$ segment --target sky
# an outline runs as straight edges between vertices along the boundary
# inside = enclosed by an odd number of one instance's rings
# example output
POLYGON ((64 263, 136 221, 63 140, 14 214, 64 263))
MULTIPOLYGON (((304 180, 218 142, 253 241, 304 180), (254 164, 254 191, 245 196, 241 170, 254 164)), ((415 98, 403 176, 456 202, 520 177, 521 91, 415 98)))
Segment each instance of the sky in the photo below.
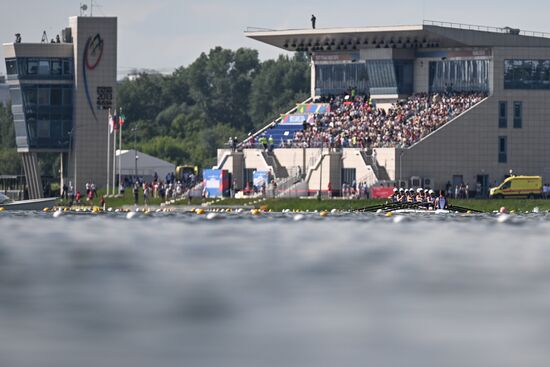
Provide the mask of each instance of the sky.
MULTIPOLYGON (((312 1, 280 0, 266 2, 258 0, 205 0, 199 1, 175 0, 98 0, 94 2, 94 15, 118 16, 118 67, 120 76, 135 68, 143 68, 169 72, 177 67, 189 65, 203 52, 217 46, 234 49, 241 47, 254 48, 259 51, 261 59, 273 58, 285 51, 246 38, 243 31, 248 27, 257 27, 273 29, 284 29, 309 28, 311 13, 317 16, 317 28, 338 27, 420 24, 425 19, 502 27, 509 26, 526 30, 550 32, 550 2, 537 0, 510 1, 440 0, 343 1, 316 0, 312 1)), ((0 43, 13 41, 15 33, 21 33, 23 42, 40 42, 44 29, 51 39, 68 25, 68 16, 79 15, 80 4, 90 0, 27 0, 9 1, 1 0, 0 7, 2 18, 0 25, 0 43)), ((0 73, 5 74, 5 65, 3 61, 3 50, 0 50, 0 73)))

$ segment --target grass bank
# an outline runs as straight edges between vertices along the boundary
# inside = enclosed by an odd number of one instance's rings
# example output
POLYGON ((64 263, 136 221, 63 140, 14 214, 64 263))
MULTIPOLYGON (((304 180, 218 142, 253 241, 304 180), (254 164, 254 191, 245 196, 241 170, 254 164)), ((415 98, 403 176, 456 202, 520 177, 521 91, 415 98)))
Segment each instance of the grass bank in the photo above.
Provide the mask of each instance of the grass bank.
MULTIPOLYGON (((286 209, 304 211, 319 211, 336 209, 346 211, 350 211, 372 206, 383 204, 387 200, 379 199, 367 199, 353 200, 329 199, 323 200, 290 198, 292 199, 271 199, 265 200, 250 205, 257 208, 266 207, 274 211, 281 211, 286 209)), ((542 211, 550 211, 550 200, 504 199, 500 200, 484 199, 473 199, 469 200, 450 200, 451 205, 454 205, 484 212, 490 212, 497 211, 502 207, 518 212, 533 211, 534 208, 538 208, 542 211)), ((124 206, 130 206, 134 204, 133 196, 131 190, 126 190, 122 197, 114 198, 106 198, 106 207, 120 208, 124 206)), ((259 199, 225 199, 213 205, 220 206, 243 206, 248 205, 259 199)), ((195 206, 199 206, 204 202, 210 202, 217 199, 208 199, 204 201, 200 198, 193 198, 191 205, 195 206)), ((149 205, 154 206, 158 206, 162 203, 162 199, 152 199, 149 200, 149 205)), ((140 192, 139 201, 139 205, 144 206, 143 196, 140 192)), ((180 205, 187 205, 187 199, 178 203, 180 205)), ((98 205, 100 199, 94 199, 94 205, 98 205)), ((104 194, 99 191, 99 195, 104 194)), ((83 199, 83 203, 87 202, 83 199)))

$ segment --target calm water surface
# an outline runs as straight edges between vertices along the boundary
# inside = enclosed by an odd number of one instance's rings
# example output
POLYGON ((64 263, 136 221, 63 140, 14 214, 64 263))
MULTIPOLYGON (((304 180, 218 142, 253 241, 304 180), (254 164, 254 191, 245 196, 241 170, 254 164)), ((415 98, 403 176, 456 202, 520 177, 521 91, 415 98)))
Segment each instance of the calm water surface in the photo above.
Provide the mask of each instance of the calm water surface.
POLYGON ((376 366, 548 366, 550 359, 550 215, 544 214, 517 215, 504 222, 495 216, 414 216, 387 218, 374 215, 341 214, 324 219, 312 214, 297 222, 292 215, 276 214, 252 218, 249 214, 220 216, 214 220, 185 214, 139 215, 129 221, 122 213, 102 216, 66 215, 56 219, 50 214, 0 213, 0 367, 139 366, 376 366))

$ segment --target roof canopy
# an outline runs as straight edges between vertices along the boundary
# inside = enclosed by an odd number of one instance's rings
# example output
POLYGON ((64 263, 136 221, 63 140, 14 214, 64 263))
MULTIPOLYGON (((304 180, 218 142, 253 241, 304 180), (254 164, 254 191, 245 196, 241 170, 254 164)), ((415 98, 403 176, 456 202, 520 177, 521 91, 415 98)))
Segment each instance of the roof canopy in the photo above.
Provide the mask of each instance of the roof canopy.
POLYGON ((307 29, 295 30, 281 30, 249 29, 244 33, 247 37, 290 51, 306 51, 310 52, 323 51, 354 50, 369 48, 452 48, 475 47, 550 47, 550 34, 535 32, 523 31, 511 28, 497 28, 448 23, 425 21, 423 25, 350 28, 307 29))

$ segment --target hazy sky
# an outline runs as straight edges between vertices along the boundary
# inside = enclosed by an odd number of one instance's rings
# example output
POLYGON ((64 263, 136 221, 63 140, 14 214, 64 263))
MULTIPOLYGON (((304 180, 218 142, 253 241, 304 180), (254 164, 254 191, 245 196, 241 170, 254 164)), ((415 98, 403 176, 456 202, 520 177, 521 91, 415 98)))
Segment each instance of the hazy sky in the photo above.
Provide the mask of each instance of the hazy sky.
MULTIPOLYGON (((308 28, 310 16, 313 12, 317 17, 318 28, 329 27, 418 24, 424 19, 441 20, 472 24, 515 27, 523 29, 550 32, 550 2, 538 0, 509 1, 455 0, 328 1, 320 0, 310 1, 280 0, 265 2, 257 0, 235 0, 231 1, 211 0, 194 1, 184 0, 97 0, 94 15, 118 16, 119 22, 118 64, 120 74, 132 68, 149 68, 167 71, 179 66, 189 64, 202 52, 218 45, 227 48, 249 47, 258 49, 262 59, 272 58, 283 51, 243 37, 243 32, 247 26, 276 29, 295 28, 308 28)), ((13 1, 1 0, 0 5, 0 42, 12 42, 14 33, 21 32, 24 42, 39 42, 45 29, 51 39, 64 27, 68 25, 68 16, 79 14, 80 0, 25 0, 13 1)), ((1 66, 0 73, 5 73, 3 53, 0 49, 1 66)))

